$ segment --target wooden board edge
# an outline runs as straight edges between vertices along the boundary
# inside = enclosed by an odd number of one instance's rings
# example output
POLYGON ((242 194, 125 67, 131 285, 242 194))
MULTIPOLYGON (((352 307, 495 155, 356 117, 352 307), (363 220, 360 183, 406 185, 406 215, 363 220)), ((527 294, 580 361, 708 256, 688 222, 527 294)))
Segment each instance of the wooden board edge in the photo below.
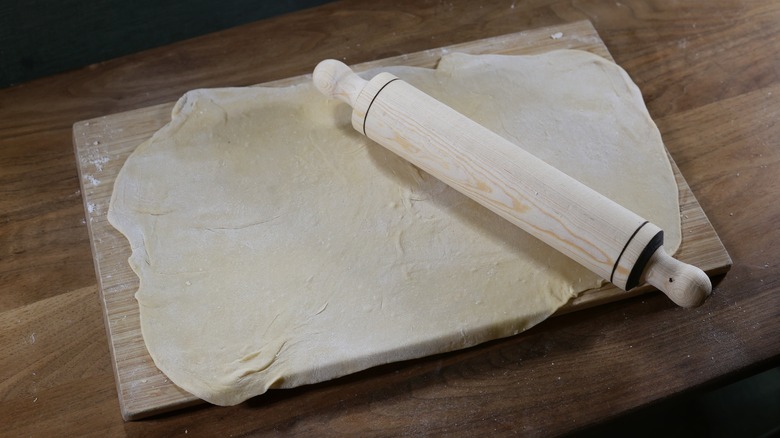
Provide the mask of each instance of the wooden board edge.
MULTIPOLYGON (((84 128, 89 125, 90 121, 80 121, 73 124, 72 129, 72 140, 77 163, 77 172, 85 217, 85 221, 89 237, 90 246, 93 256, 93 267, 95 271, 98 294, 104 326, 107 336, 107 341, 112 364, 112 369, 114 374, 115 388, 118 395, 122 393, 119 377, 120 373, 114 345, 110 337, 111 329, 100 269, 100 265, 94 256, 97 252, 95 240, 89 213, 88 198, 85 193, 87 189, 84 182, 83 168, 81 164, 84 158, 81 152, 81 142, 78 141, 78 136, 84 134, 84 128)), ((127 420, 126 415, 127 410, 125 405, 125 401, 123 397, 118 396, 120 411, 123 419, 127 420)))

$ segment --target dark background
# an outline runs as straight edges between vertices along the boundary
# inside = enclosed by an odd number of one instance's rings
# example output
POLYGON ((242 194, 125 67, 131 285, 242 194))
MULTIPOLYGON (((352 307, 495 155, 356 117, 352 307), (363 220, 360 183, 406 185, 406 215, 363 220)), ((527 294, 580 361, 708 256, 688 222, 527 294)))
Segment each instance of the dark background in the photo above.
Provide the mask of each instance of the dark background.
POLYGON ((181 40, 328 2, 328 0, 286 0, 268 1, 246 0, 189 0, 185 1, 145 0, 0 0, 0 88, 68 70, 181 40))
MULTIPOLYGON (((179 1, 149 0, 124 1, 118 0, 0 0, 0 89, 5 87, 189 38, 325 3, 330 0, 287 0, 270 2, 246 0, 201 0, 179 1)), ((719 386, 679 396, 586 431, 584 436, 670 436, 689 437, 708 436, 761 437, 780 436, 780 367, 736 382, 721 382, 719 386)))

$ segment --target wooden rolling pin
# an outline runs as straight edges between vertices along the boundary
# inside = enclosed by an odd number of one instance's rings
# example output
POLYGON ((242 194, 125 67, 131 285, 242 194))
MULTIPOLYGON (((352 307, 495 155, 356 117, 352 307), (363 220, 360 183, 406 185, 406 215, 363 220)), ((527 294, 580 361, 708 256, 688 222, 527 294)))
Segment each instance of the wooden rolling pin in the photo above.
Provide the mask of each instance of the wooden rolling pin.
POLYGON ((367 81, 354 74, 350 68, 337 60, 324 60, 313 72, 314 85, 326 96, 344 101, 353 107, 352 124, 355 129, 551 246, 624 290, 629 290, 643 282, 653 285, 680 306, 691 307, 701 304, 711 291, 710 279, 701 269, 674 259, 663 250, 663 232, 660 228, 560 171, 517 146, 389 73, 381 73, 367 81))

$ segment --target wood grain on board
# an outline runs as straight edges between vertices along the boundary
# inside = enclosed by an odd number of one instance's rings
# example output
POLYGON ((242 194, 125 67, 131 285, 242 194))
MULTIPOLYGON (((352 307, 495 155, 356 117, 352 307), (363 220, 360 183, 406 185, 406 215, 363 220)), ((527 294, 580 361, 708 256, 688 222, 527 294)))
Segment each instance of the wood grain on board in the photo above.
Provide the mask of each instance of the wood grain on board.
MULTIPOLYGON (((75 123, 73 137, 92 249, 112 356, 122 414, 125 419, 135 419, 203 402, 174 385, 156 368, 146 350, 140 331, 138 307, 133 295, 138 287, 138 279, 126 262, 131 253, 128 241, 106 221, 106 215, 114 181, 125 160, 137 146, 170 120, 173 102, 75 123)), ((613 59, 589 21, 578 22, 543 28, 382 59, 353 66, 359 71, 382 66, 403 65, 434 67, 443 53, 458 51, 472 53, 526 54, 562 48, 573 48, 587 50, 607 58, 613 59)), ((711 275, 725 273, 731 265, 730 258, 675 163, 671 160, 679 188, 683 239, 677 258, 700 267, 711 275)), ((644 286, 627 293, 609 285, 599 289, 586 292, 558 312, 565 313, 645 293, 651 289, 644 286)), ((262 84, 268 86, 283 86, 311 80, 309 74, 262 84)))

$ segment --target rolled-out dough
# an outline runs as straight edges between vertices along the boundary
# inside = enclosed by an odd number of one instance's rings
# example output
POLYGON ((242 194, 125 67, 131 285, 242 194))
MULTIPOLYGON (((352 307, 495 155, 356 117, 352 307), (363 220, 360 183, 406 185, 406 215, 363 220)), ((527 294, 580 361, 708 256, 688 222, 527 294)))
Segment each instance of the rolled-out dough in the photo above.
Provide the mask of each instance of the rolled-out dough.
MULTIPOLYGON (((137 296, 144 340, 156 365, 178 386, 211 403, 230 406, 272 388, 292 387, 333 378, 381 364, 457 349, 517 333, 545 319, 579 292, 600 286, 603 281, 559 253, 352 130, 348 105, 325 99, 309 84, 282 88, 234 88, 191 91, 180 99, 168 124, 131 154, 116 180, 108 220, 129 239, 132 249, 130 264, 141 280, 137 296)), ((446 55, 435 70, 406 67, 386 69, 665 229, 667 251, 674 252, 681 241, 677 189, 661 138, 644 105, 640 92, 623 70, 600 57, 582 51, 557 51, 534 56, 446 55)))

